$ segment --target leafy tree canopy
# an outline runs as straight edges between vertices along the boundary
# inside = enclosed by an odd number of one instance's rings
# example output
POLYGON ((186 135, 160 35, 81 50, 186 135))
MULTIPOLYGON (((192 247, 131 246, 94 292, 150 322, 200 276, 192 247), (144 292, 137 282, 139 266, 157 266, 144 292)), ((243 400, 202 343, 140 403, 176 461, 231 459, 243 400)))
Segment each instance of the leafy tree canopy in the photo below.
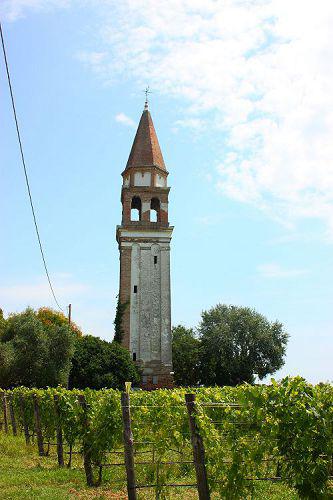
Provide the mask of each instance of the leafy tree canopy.
POLYGON ((205 385, 235 385, 242 382, 253 383, 255 373, 261 379, 283 367, 288 336, 280 322, 269 322, 265 317, 254 310, 246 307, 238 307, 219 304, 209 310, 202 313, 202 319, 198 329, 201 342, 200 357, 201 379, 205 385))
POLYGON ((172 328, 172 347, 173 359, 174 379, 176 384, 182 386, 193 386, 199 383, 199 353, 200 341, 195 335, 193 329, 179 325, 172 328))
POLYGON ((124 389, 124 385, 125 381, 131 381, 135 384, 139 382, 140 378, 137 368, 130 358, 129 352, 115 341, 111 343, 94 336, 88 335, 77 340, 76 349, 72 361, 72 366, 69 379, 69 384, 71 388, 75 388, 82 389, 88 387, 95 389, 108 388, 113 388, 124 389))
POLYGON ((3 311, 0 307, 0 342, 3 335, 6 322, 6 321, 3 315, 3 311))
MULTIPOLYGON (((44 307, 37 310, 37 317, 46 325, 50 325, 67 326, 68 328, 68 319, 62 312, 56 311, 50 308, 44 307)), ((70 328, 72 332, 75 336, 80 337, 83 335, 81 329, 71 320, 70 328)))
POLYGON ((11 314, 5 322, 0 343, 0 360, 2 364, 0 371, 0 386, 5 387, 23 385, 30 387, 38 387, 55 386, 59 384, 67 385, 71 359, 73 353, 76 336, 65 321, 59 320, 58 314, 50 310, 44 309, 40 318, 40 310, 37 312, 30 308, 19 314, 11 314))

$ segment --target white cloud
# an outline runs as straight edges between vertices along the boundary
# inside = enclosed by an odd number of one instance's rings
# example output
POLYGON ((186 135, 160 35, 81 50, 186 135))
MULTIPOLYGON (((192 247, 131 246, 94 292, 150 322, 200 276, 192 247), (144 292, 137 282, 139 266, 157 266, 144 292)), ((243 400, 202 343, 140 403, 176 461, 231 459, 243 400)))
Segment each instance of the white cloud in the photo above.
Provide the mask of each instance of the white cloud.
POLYGON ((187 118, 185 119, 178 120, 174 123, 176 128, 180 127, 193 129, 198 130, 202 129, 205 125, 204 121, 198 118, 187 118))
MULTIPOLYGON (((148 80, 153 88, 162 93, 182 99, 182 117, 178 123, 192 127, 206 123, 225 138, 216 154, 220 156, 217 184, 218 189, 229 197, 255 205, 277 219, 292 222, 308 217, 324 220, 333 236, 333 142, 330 137, 333 126, 333 67, 331 63, 333 55, 333 39, 330 34, 333 18, 333 3, 329 0, 310 1, 296 0, 269 0, 255 1, 227 0, 219 2, 211 0, 167 0, 137 0, 119 3, 105 2, 110 12, 102 29, 103 43, 109 45, 110 57, 114 63, 112 70, 135 78, 140 86, 148 80)), ((105 65, 105 79, 111 71, 105 65)))
POLYGON ((118 113, 115 117, 115 119, 117 122, 130 127, 135 127, 136 125, 134 121, 129 117, 125 114, 121 112, 122 113, 118 113))
POLYGON ((288 269, 282 268, 279 264, 273 263, 266 263, 268 264, 263 264, 257 267, 257 270, 260 275, 265 278, 288 278, 300 276, 304 275, 308 273, 308 271, 304 269, 288 269))
MULTIPOLYGON (((109 83, 121 78, 133 79, 141 90, 148 80, 153 90, 181 100, 179 126, 206 127, 208 131, 217 132, 221 139, 216 155, 219 164, 216 174, 216 186, 222 193, 241 202, 254 205, 276 219, 290 225, 302 218, 313 218, 325 222, 329 236, 333 239, 333 142, 331 138, 333 126, 333 38, 331 34, 333 22, 333 2, 329 0, 175 0, 126 0, 119 2, 112 0, 86 1, 98 15, 100 41, 90 42, 104 47, 101 53, 93 45, 90 52, 81 53, 81 58, 109 83)), ((54 6, 56 1, 26 0, 6 2, 16 12, 22 12, 28 5, 35 10, 43 5, 54 6)), ((75 0, 71 0, 73 5, 81 5, 75 0)))
MULTIPOLYGON (((99 336, 110 341, 113 336, 113 323, 115 312, 117 291, 112 285, 105 287, 102 286, 94 287, 78 281, 69 273, 57 273, 52 276, 54 288, 58 299, 66 315, 67 313, 67 304, 72 303, 72 319, 81 328, 84 333, 88 333, 99 336)), ((13 285, 0 286, 0 306, 6 315, 13 312, 20 312, 29 306, 35 309, 46 306, 57 310, 44 275, 27 282, 19 282, 13 285)))
POLYGON ((71 0, 2 0, 0 7, 0 14, 8 21, 12 22, 24 16, 26 12, 30 10, 38 12, 45 11, 49 11, 55 8, 62 8, 70 6, 72 2, 71 0))
POLYGON ((92 52, 87 52, 81 51, 77 53, 76 57, 81 61, 95 68, 99 68, 99 67, 103 62, 108 54, 105 52, 100 52, 96 51, 92 52))
MULTIPOLYGON (((105 70, 108 64, 107 52, 103 51, 79 51, 73 56, 78 60, 86 66, 90 70, 104 81, 106 81, 105 76, 105 70)), ((114 83, 115 79, 110 77, 108 78, 106 83, 109 85, 111 82, 114 83)))
MULTIPOLYGON (((20 311, 29 306, 34 308, 38 308, 46 305, 56 309, 49 287, 45 278, 41 277, 35 279, 31 282, 16 283, 14 285, 0 286, 0 302, 1 306, 7 313, 16 311, 20 311)), ((66 273, 61 273, 53 276, 53 283, 56 294, 61 306, 64 307, 75 299, 81 297, 89 291, 89 286, 85 284, 74 281, 72 276, 66 273)))
POLYGON ((223 216, 218 214, 216 215, 209 215, 197 217, 195 219, 197 223, 206 226, 213 226, 218 224, 222 222, 223 218, 223 216))

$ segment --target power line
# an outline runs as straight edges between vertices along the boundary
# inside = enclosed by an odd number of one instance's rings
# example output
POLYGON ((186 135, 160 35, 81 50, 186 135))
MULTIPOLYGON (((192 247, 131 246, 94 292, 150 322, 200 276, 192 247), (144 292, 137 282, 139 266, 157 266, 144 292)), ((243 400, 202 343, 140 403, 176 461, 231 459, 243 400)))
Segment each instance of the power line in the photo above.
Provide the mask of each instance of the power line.
POLYGON ((51 292, 55 302, 60 310, 63 311, 57 299, 53 288, 48 270, 41 240, 39 231, 33 202, 30 187, 27 171, 23 149, 18 121, 17 116, 13 92, 11 82, 10 74, 7 59, 4 39, 1 22, 0 23, 0 30, 2 47, 3 53, 7 76, 7 79, 10 92, 12 106, 15 122, 17 134, 21 156, 25 179, 30 203, 35 228, 39 246, 45 271, 51 292))

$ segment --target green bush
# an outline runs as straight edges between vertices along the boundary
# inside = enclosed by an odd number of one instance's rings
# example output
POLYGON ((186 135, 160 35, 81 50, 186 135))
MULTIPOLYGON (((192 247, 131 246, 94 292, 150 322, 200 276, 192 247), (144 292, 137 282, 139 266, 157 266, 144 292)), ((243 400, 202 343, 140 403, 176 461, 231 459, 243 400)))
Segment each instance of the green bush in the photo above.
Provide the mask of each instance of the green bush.
POLYGON ((69 387, 74 388, 83 389, 87 387, 94 389, 108 388, 123 389, 125 381, 131 381, 134 385, 140 381, 139 373, 135 365, 130 358, 129 352, 115 341, 111 343, 94 336, 87 335, 78 339, 76 343, 76 347, 72 361, 72 366, 69 378, 69 387))

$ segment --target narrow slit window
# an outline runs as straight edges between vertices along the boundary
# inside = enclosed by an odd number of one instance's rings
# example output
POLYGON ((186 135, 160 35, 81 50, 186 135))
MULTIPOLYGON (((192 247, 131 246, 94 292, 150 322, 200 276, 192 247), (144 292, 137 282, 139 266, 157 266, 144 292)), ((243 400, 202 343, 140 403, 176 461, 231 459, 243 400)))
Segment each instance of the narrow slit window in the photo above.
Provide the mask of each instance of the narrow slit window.
POLYGON ((136 361, 136 352, 133 352, 133 361, 136 361))
POLYGON ((158 264, 157 263, 157 256, 154 256, 154 265, 158 264))
POLYGON ((137 293, 137 285, 134 285, 134 287, 133 292, 136 293, 137 293))

